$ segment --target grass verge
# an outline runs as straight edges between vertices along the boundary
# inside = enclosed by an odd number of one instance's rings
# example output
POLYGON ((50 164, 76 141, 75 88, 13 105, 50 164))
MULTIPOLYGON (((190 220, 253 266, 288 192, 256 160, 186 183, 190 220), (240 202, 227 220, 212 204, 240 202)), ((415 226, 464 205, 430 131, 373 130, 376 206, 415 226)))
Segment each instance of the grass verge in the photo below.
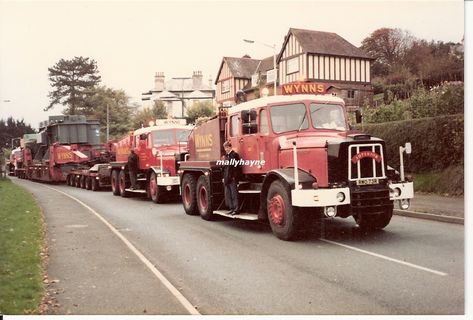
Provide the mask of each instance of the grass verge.
POLYGON ((453 196, 460 196, 464 195, 464 173, 463 166, 452 166, 441 172, 437 173, 412 174, 414 178, 414 190, 417 191, 430 193, 434 193, 453 196))
POLYGON ((43 274, 43 263, 40 254, 44 244, 43 223, 40 210, 32 195, 9 180, 0 178, 0 314, 16 315, 21 314, 38 314, 44 290, 42 282, 43 274))

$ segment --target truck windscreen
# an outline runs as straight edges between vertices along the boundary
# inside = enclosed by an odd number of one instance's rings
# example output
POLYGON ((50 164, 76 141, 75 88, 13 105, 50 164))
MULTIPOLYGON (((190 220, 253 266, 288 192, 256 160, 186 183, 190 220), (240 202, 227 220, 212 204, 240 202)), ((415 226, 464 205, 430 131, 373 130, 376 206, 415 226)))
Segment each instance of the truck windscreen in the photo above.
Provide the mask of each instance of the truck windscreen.
POLYGON ((308 118, 306 114, 306 109, 305 104, 299 103, 297 104, 291 104, 287 105, 275 106, 271 107, 270 111, 272 128, 275 133, 280 133, 297 130, 298 131, 303 130, 308 128, 308 118))
POLYGON ((170 129, 168 130, 160 130, 152 132, 153 142, 153 146, 157 147, 167 145, 172 145, 180 143, 186 143, 191 130, 183 129, 170 129))
POLYGON ((345 115, 341 106, 337 105, 319 104, 315 103, 311 103, 310 107, 310 111, 312 120, 313 127, 317 129, 326 129, 343 130, 347 130, 345 115))

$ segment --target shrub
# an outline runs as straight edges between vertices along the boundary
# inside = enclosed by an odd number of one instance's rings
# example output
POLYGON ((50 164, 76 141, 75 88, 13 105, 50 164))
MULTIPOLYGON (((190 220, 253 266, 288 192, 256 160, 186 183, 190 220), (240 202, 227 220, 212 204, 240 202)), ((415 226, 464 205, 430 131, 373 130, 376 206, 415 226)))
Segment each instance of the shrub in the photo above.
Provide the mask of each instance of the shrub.
POLYGON ((399 165, 399 146, 403 145, 407 142, 411 142, 413 151, 411 155, 405 156, 405 164, 406 170, 418 173, 435 172, 439 172, 451 166, 463 166, 464 160, 464 115, 454 115, 450 116, 399 121, 375 124, 368 124, 364 126, 363 131, 386 141, 386 157, 389 164, 398 169, 399 165))

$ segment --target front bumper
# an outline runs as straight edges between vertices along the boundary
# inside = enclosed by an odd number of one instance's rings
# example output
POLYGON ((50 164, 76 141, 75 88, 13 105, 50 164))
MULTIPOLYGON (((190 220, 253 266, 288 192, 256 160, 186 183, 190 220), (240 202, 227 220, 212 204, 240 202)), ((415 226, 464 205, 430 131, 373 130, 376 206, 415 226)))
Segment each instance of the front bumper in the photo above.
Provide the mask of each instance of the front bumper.
POLYGON ((390 200, 396 200, 411 199, 414 197, 414 193, 413 182, 402 182, 398 183, 391 183, 389 184, 390 196, 390 200), (396 197, 395 189, 398 189, 398 194, 396 197))
POLYGON ((292 202, 292 206, 303 207, 323 207, 345 205, 350 204, 350 188, 334 188, 332 189, 309 189, 297 190, 295 189, 291 190, 292 202), (343 201, 339 201, 336 194, 343 193, 345 197, 343 201))

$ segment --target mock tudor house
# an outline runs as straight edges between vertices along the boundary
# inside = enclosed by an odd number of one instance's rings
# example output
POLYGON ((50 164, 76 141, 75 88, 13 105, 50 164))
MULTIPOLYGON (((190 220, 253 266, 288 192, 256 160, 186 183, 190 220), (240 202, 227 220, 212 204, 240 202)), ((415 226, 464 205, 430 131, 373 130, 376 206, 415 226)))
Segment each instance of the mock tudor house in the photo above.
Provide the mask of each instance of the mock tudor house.
POLYGON ((196 101, 210 101, 214 105, 215 92, 211 79, 209 79, 207 85, 203 80, 203 76, 201 71, 194 71, 192 77, 176 77, 166 80, 163 72, 157 72, 155 75, 155 85, 153 89, 147 92, 142 94, 143 107, 151 107, 154 100, 159 100, 163 101, 168 113, 172 117, 185 117, 187 108, 191 107, 196 101))
MULTIPOLYGON (((280 52, 277 57, 277 67, 278 71, 277 84, 277 94, 296 94, 300 93, 327 94, 337 95, 345 100, 347 106, 357 107, 361 105, 365 99, 372 99, 373 92, 371 82, 370 69, 373 58, 335 33, 290 28, 285 38, 280 52)), ((223 58, 216 80, 216 102, 220 105, 230 105, 235 104, 235 94, 240 90, 246 93, 247 101, 260 96, 262 89, 266 88, 271 96, 273 89, 273 84, 267 82, 267 72, 273 69, 273 57, 269 57, 262 60, 252 59, 246 56, 241 58, 223 58)))

